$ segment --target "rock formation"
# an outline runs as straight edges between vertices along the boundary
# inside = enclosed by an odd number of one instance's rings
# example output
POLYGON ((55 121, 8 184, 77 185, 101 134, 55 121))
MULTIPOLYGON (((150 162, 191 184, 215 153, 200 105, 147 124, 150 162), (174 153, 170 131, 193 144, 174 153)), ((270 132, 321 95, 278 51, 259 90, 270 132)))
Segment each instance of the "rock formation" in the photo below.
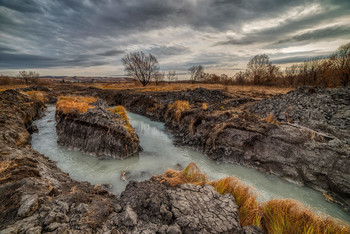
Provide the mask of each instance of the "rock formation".
POLYGON ((30 147, 30 136, 26 128, 30 126, 33 119, 40 116, 44 108, 41 102, 29 99, 17 91, 10 90, 0 93, 0 201, 0 233, 42 233, 46 232, 59 233, 138 233, 142 231, 146 233, 181 233, 187 231, 198 233, 212 232, 217 233, 224 231, 232 233, 262 233, 257 227, 241 227, 238 220, 237 207, 233 198, 228 196, 221 196, 208 186, 184 185, 180 187, 171 187, 153 179, 143 182, 130 182, 120 199, 100 186, 74 180, 58 168, 56 164, 30 147), (186 219, 192 220, 191 224, 186 224, 186 219), (198 199, 204 203, 200 205, 196 202, 198 199))
POLYGON ((306 185, 329 195, 341 203, 350 210, 350 148, 349 140, 350 136, 349 126, 350 122, 350 88, 342 88, 330 90, 316 88, 300 88, 285 95, 280 95, 260 101, 247 98, 238 98, 227 95, 220 91, 198 89, 185 91, 150 93, 122 93, 116 94, 115 102, 124 105, 132 111, 166 123, 167 127, 172 130, 178 144, 195 147, 214 160, 241 164, 258 169, 264 172, 274 174, 285 179, 306 185), (177 100, 186 101, 191 107, 174 111, 173 106, 177 100), (202 103, 208 103, 207 108, 202 108, 202 103), (270 120, 266 118, 270 114, 270 120))
POLYGON ((118 159, 124 159, 137 153, 141 148, 139 145, 139 140, 137 135, 132 127, 129 123, 126 114, 122 115, 122 114, 108 110, 106 104, 101 101, 90 103, 83 102, 84 98, 73 97, 74 101, 65 102, 64 98, 60 99, 57 104, 56 114, 58 142, 60 145, 78 149, 86 153, 92 154, 101 157, 110 157, 118 159))

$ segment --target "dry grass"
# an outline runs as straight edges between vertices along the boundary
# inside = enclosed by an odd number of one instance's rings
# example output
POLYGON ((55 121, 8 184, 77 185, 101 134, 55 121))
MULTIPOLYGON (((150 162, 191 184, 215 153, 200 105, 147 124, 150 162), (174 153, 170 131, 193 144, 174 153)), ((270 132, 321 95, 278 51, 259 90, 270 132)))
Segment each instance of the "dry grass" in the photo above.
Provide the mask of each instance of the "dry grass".
POLYGON ((181 83, 177 82, 168 84, 169 83, 165 83, 161 85, 150 84, 145 87, 141 85, 130 82, 126 82, 124 83, 116 83, 108 84, 104 83, 84 84, 78 84, 84 86, 88 85, 90 86, 92 85, 98 88, 105 89, 112 89, 117 90, 128 89, 132 89, 136 91, 145 92, 156 92, 177 91, 190 89, 192 90, 196 88, 218 89, 232 94, 239 94, 245 96, 247 95, 250 96, 252 95, 264 97, 262 96, 270 96, 280 94, 284 94, 294 89, 292 88, 283 88, 267 86, 248 86, 233 85, 227 86, 220 84, 207 84, 199 83, 195 84, 187 83, 181 83))
POLYGON ((313 233, 317 234, 326 233, 339 233, 341 234, 350 233, 350 226, 336 219, 316 214, 297 201, 289 199, 271 200, 261 204, 257 201, 257 193, 255 189, 245 184, 237 178, 229 177, 224 178, 217 181, 212 181, 208 182, 208 178, 198 167, 195 163, 190 163, 184 171, 177 171, 172 169, 168 169, 165 174, 158 178, 163 182, 167 182, 170 186, 174 186, 185 183, 190 183, 198 185, 211 184, 220 194, 231 193, 234 198, 239 208, 240 221, 242 226, 251 225, 256 225, 262 227, 266 232, 275 234, 284 233, 292 234, 301 233, 313 233))
POLYGON ((274 113, 270 112, 268 116, 262 120, 266 121, 265 122, 277 125, 280 123, 276 120, 274 113))
POLYGON ((236 178, 231 177, 227 177, 216 181, 211 181, 209 184, 213 186, 220 194, 231 193, 235 200, 235 201, 239 208, 240 221, 242 226, 251 225, 255 225, 260 226, 261 216, 261 210, 257 201, 257 192, 251 187, 246 185, 240 180, 236 178))
POLYGON ((177 171, 172 169, 168 169, 165 173, 164 176, 163 181, 165 181, 171 186, 175 186, 180 184, 189 183, 197 185, 204 185, 207 181, 207 177, 204 173, 203 174, 195 163, 191 162, 183 171, 177 171))
POLYGON ((57 102, 56 107, 57 109, 62 111, 64 113, 68 113, 72 111, 76 111, 79 113, 84 113, 89 109, 91 109, 95 107, 89 104, 95 102, 96 102, 98 98, 93 97, 81 96, 60 96, 57 102))
POLYGON ((118 114, 123 121, 125 121, 126 126, 129 127, 131 126, 126 111, 124 107, 119 105, 120 106, 112 107, 114 108, 109 108, 107 109, 113 113, 118 114))
POLYGON ((24 85, 20 84, 22 85, 0 85, 0 92, 3 91, 11 89, 26 88, 31 86, 29 85, 24 85))
POLYGON ((289 199, 281 199, 279 200, 271 200, 261 205, 262 211, 264 227, 268 233, 288 233, 292 234, 303 233, 315 233, 319 234, 324 233, 339 233, 341 234, 350 233, 350 227, 343 223, 338 220, 329 217, 325 217, 316 214, 297 201, 289 199))
POLYGON ((38 91, 29 91, 25 92, 20 92, 23 94, 29 96, 29 98, 39 101, 44 102, 48 101, 48 99, 45 93, 46 92, 38 91))
POLYGON ((206 103, 202 103, 202 104, 201 108, 205 110, 207 110, 208 106, 208 104, 206 103))
POLYGON ((166 111, 165 116, 168 116, 171 111, 174 111, 174 115, 176 120, 179 122, 182 116, 182 112, 190 109, 191 107, 188 101, 184 101, 178 100, 173 103, 173 104, 168 106, 168 110, 166 111))

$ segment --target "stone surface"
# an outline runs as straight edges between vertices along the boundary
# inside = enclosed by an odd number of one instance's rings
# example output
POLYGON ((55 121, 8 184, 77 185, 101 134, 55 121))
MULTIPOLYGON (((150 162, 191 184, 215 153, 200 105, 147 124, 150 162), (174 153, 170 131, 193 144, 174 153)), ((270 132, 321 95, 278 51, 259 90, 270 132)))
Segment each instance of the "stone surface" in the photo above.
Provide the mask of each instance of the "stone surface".
MULTIPOLYGON (((129 207, 136 213, 138 218, 136 224, 130 225, 130 222, 122 218, 119 223, 129 228, 123 230, 127 232, 131 231, 139 233, 146 231, 165 233, 245 233, 245 230, 240 226, 237 208, 233 197, 228 194, 223 196, 216 192, 213 187, 209 185, 201 186, 186 184, 176 187, 170 187, 160 183, 153 178, 149 181, 139 182, 130 182, 121 196, 121 200, 126 205, 127 209, 122 213, 127 217, 130 212, 129 207)), ((256 230, 251 233, 261 233, 256 230)))

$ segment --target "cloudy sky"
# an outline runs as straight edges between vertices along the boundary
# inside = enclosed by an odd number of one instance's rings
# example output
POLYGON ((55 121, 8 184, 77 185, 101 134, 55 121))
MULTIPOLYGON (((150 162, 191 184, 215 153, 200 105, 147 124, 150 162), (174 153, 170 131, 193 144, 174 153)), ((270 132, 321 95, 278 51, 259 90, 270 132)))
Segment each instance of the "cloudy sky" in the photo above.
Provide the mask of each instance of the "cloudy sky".
POLYGON ((140 50, 157 56, 162 70, 176 70, 180 73, 185 72, 190 66, 202 64, 208 72, 225 73, 231 75, 245 67, 249 59, 257 54, 266 53, 274 63, 284 67, 291 63, 301 62, 310 57, 327 55, 343 44, 350 42, 350 0, 320 0, 316 1, 296 0, 0 0, 0 74, 15 75, 20 70, 36 70, 42 75, 68 75, 101 76, 124 75, 123 68, 120 60, 126 53, 140 50))

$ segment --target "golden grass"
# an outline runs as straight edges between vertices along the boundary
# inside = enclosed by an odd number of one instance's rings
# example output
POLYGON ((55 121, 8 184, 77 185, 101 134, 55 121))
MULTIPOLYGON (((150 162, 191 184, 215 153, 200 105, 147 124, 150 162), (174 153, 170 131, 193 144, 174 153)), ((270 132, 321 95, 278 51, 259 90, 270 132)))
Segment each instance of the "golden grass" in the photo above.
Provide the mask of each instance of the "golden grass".
POLYGON ((292 88, 285 88, 266 86, 249 86, 233 85, 227 86, 220 84, 211 84, 195 83, 197 84, 175 82, 173 83, 165 83, 161 85, 149 84, 145 87, 139 84, 136 84, 132 82, 125 82, 121 83, 114 83, 108 84, 104 83, 82 84, 78 85, 84 86, 88 85, 103 89, 112 89, 116 90, 129 89, 142 92, 158 92, 177 91, 190 89, 192 90, 198 88, 214 89, 218 89, 232 94, 238 94, 251 97, 254 96, 258 96, 258 98, 262 98, 265 96, 270 96, 280 94, 284 94, 294 89, 292 88))
POLYGON ((190 109, 191 106, 188 101, 184 101, 178 100, 171 105, 169 105, 167 110, 165 114, 165 116, 168 116, 171 111, 172 111, 176 112, 174 113, 175 119, 179 122, 182 116, 182 112, 190 109))
POLYGON ((350 226, 347 225, 333 218, 328 217, 324 217, 313 212, 300 203, 294 200, 290 199, 280 199, 278 200, 271 200, 261 205, 262 211, 262 216, 264 227, 268 233, 288 233, 292 234, 303 233, 315 233, 319 234, 324 233, 350 233, 350 226))
POLYGON ((207 110, 208 106, 208 104, 206 103, 202 103, 201 108, 205 110, 207 110))
POLYGON ((96 102, 98 98, 93 97, 83 96, 60 96, 56 104, 56 108, 66 114, 72 111, 76 111, 79 113, 85 113, 88 109, 92 109, 95 107, 89 104, 95 102, 96 102))
POLYGON ((235 201, 239 208, 240 221, 242 226, 251 225, 255 225, 260 226, 261 214, 259 204, 257 201, 257 194, 255 190, 251 187, 246 185, 240 180, 236 178, 231 177, 227 177, 216 181, 211 181, 209 184, 213 186, 220 194, 231 193, 235 200, 235 201))
POLYGON ((126 125, 128 126, 126 127, 130 127, 131 126, 125 109, 123 106, 119 105, 120 106, 116 106, 112 108, 109 108, 107 109, 113 113, 118 114, 122 120, 124 120, 126 125))
POLYGON ((26 92, 20 92, 25 95, 26 95, 30 98, 38 101, 44 102, 48 101, 48 99, 45 92, 39 91, 28 91, 26 92))
POLYGON ((169 169, 165 172, 164 179, 170 186, 175 186, 180 184, 189 183, 197 185, 204 185, 207 181, 207 177, 204 173, 203 174, 195 163, 191 162, 183 171, 178 171, 171 169, 169 169))
POLYGON ((237 178, 229 177, 224 178, 217 181, 209 181, 206 175, 202 173, 196 164, 192 162, 188 165, 184 171, 177 171, 169 168, 164 175, 159 176, 160 182, 166 182, 171 186, 175 186, 180 184, 189 183, 200 185, 208 184, 213 186, 220 194, 231 193, 235 199, 236 203, 239 208, 240 222, 242 226, 253 225, 259 226, 267 232, 275 234, 284 233, 305 233, 309 234, 313 233, 317 234, 326 233, 339 233, 341 234, 350 233, 350 226, 336 219, 316 214, 297 201, 290 199, 271 200, 261 204, 257 200, 257 193, 255 189, 245 184, 237 178))

